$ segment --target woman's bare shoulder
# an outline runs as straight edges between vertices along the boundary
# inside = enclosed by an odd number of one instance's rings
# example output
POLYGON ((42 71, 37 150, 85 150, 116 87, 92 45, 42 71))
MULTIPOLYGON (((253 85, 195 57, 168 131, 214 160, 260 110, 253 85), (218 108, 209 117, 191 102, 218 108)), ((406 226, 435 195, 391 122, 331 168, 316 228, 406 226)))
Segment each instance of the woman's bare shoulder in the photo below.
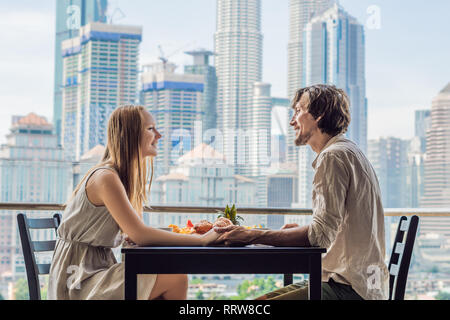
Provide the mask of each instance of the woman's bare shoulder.
POLYGON ((88 184, 104 185, 104 184, 108 185, 112 184, 114 185, 118 184, 122 185, 120 178, 117 172, 112 168, 108 168, 104 167, 106 168, 101 168, 96 170, 89 179, 88 184))

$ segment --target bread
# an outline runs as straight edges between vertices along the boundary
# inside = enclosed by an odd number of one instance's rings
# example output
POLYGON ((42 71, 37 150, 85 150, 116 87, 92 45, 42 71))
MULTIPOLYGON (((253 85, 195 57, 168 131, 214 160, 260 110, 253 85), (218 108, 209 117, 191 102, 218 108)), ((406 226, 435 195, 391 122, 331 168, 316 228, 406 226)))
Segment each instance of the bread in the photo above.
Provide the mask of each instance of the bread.
POLYGON ((195 224, 193 228, 194 228, 195 232, 199 234, 203 234, 206 233, 213 228, 213 224, 210 222, 206 220, 201 220, 201 221, 195 224))
POLYGON ((229 219, 222 217, 216 220, 213 226, 216 227, 220 227, 220 228, 229 226, 234 224, 229 219))

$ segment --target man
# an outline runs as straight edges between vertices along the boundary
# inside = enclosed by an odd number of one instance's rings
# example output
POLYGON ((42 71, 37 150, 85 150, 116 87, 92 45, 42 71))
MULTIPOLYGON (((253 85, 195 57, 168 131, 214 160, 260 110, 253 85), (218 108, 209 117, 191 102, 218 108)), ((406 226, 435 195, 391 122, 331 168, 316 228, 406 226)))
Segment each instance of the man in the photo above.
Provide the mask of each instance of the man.
MULTIPOLYGON (((385 254, 384 216, 379 185, 374 169, 357 145, 343 136, 350 122, 350 115, 348 98, 344 91, 328 85, 317 85, 298 90, 292 104, 295 111, 290 124, 296 132, 296 146, 309 145, 317 155, 312 165, 315 171, 313 182, 312 201, 313 216, 311 224, 304 226, 293 224, 286 225, 280 230, 248 230, 242 227, 232 226, 225 228, 214 228, 217 232, 222 233, 218 241, 228 245, 251 244, 264 244, 278 246, 316 246, 328 248, 322 259, 322 298, 334 300, 343 299, 387 299, 389 274, 384 260, 385 254)), ((261 299, 308 299, 308 282, 304 281, 264 295, 261 299)))

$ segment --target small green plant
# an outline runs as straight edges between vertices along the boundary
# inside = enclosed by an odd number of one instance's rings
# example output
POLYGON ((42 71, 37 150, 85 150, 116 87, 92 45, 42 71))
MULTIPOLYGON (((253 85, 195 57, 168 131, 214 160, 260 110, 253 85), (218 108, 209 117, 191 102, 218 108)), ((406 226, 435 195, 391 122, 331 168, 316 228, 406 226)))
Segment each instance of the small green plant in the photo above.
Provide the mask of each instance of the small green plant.
POLYGON ((224 211, 223 212, 219 211, 218 210, 219 213, 218 218, 219 218, 223 217, 228 219, 235 225, 241 225, 239 224, 245 220, 241 217, 242 216, 237 215, 237 210, 235 204, 233 204, 233 205, 230 209, 229 205, 226 205, 226 207, 224 211))

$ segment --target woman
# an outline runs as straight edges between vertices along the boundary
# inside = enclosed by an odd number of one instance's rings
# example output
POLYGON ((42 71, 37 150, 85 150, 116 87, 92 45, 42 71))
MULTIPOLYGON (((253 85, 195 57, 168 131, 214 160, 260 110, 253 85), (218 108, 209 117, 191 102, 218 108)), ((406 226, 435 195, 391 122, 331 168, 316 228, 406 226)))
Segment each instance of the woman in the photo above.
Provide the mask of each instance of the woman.
MULTIPOLYGON (((58 230, 58 237, 52 261, 48 291, 48 299, 124 299, 124 264, 116 261, 111 249, 120 245, 126 233, 129 241, 139 245, 200 246, 209 244, 218 238, 218 234, 212 230, 202 236, 196 235, 178 234, 149 227, 144 224, 142 219, 143 203, 146 199, 145 187, 147 179, 147 161, 157 155, 157 143, 161 136, 156 129, 154 117, 141 106, 125 106, 117 109, 111 115, 108 125, 108 143, 101 163, 90 170, 84 177, 75 190, 64 212, 62 222, 58 230)), ((187 289, 187 275, 138 275, 138 299, 186 299, 187 289)))

